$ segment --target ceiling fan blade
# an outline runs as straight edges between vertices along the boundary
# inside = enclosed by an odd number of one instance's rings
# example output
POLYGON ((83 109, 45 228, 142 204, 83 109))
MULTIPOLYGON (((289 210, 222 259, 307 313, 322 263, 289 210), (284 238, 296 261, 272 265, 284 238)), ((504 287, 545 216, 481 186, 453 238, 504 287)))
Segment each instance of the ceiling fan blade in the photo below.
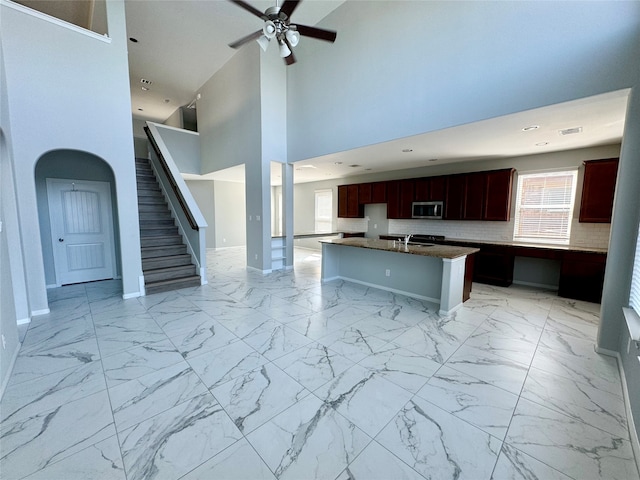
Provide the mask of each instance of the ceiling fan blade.
POLYGON ((283 14, 287 17, 285 18, 290 18, 293 12, 297 7, 300 2, 300 0, 285 0, 281 8, 279 13, 282 19, 283 14))
POLYGON ((268 18, 265 14, 242 0, 230 0, 231 2, 236 4, 254 15, 266 21, 268 18))
POLYGON ((236 49, 249 42, 257 39, 263 34, 263 30, 259 30, 246 36, 230 44, 229 43, 229 47, 236 49))
POLYGON ((294 26, 298 29, 297 30, 301 35, 310 37, 334 43, 333 42, 336 40, 337 33, 335 31, 327 30, 309 26, 301 25, 298 24, 294 26))

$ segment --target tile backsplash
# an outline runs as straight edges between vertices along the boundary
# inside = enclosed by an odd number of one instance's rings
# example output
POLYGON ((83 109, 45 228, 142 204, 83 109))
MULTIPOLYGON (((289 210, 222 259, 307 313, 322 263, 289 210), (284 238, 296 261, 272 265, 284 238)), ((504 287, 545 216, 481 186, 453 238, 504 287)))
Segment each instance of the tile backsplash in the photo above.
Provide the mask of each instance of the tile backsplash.
MULTIPOLYGON (((443 235, 449 238, 492 241, 512 241, 513 237, 514 222, 462 221, 418 220, 399 220, 389 219, 389 233, 398 234, 422 234, 443 235)), ((582 247, 601 248, 608 248, 610 229, 610 224, 581 223, 574 219, 572 225, 570 245, 582 247)), ((338 230, 345 231, 367 231, 368 219, 354 219, 338 218, 338 230)))

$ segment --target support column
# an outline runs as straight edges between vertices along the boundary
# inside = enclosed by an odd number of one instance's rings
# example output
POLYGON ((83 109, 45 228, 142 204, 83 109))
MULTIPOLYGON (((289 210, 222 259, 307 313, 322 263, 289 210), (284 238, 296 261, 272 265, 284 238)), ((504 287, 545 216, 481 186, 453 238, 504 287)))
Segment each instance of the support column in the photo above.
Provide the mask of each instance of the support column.
POLYGON ((634 88, 630 95, 620 156, 610 236, 601 307, 601 319, 598 333, 597 346, 602 349, 618 352, 621 329, 626 327, 622 307, 628 305, 635 247, 640 219, 640 195, 638 195, 638 183, 640 179, 640 110, 640 85, 634 88))
POLYGON ((282 163, 282 183, 283 205, 282 213, 283 217, 283 233, 285 237, 285 269, 292 269, 294 265, 294 256, 293 249, 294 245, 293 230, 294 226, 293 222, 294 214, 294 200, 293 165, 286 163, 282 163))
POLYGON ((466 257, 467 255, 452 259, 443 258, 443 267, 441 293, 441 300, 439 314, 446 315, 451 313, 458 309, 462 304, 464 284, 466 257))

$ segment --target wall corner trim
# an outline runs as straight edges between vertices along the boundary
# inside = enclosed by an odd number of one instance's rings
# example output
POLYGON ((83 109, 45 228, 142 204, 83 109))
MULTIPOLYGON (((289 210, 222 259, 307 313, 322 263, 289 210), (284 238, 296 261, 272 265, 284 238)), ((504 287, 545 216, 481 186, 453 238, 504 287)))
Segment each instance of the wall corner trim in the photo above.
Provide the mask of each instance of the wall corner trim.
POLYGON ((634 426, 635 425, 631 408, 630 397, 622 360, 618 352, 602 348, 595 346, 596 353, 616 358, 622 385, 626 414, 628 422, 629 437, 638 470, 640 471, 640 440, 637 432, 634 426))

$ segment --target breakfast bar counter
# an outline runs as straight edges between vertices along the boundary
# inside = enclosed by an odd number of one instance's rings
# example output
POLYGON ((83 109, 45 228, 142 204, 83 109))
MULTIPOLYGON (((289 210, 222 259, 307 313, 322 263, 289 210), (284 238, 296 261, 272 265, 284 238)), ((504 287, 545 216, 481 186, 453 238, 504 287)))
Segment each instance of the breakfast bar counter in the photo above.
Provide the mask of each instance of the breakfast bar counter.
POLYGON ((472 271, 467 271, 474 263, 466 260, 479 250, 477 248, 428 244, 416 245, 399 241, 364 238, 342 238, 322 241, 322 273, 321 278, 323 283, 338 279, 342 279, 422 299, 440 304, 440 313, 445 315, 454 311, 462 305, 465 282, 465 277, 470 278, 472 271))

